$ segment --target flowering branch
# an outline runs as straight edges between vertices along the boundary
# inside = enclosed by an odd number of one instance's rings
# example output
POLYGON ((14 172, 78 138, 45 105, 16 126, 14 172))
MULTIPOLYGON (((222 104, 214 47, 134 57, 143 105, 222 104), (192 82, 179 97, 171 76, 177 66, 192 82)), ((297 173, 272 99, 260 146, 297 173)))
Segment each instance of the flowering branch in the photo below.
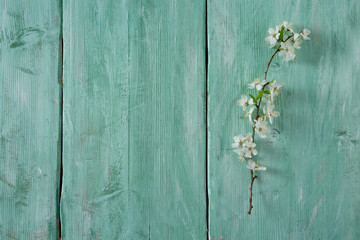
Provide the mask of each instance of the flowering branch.
POLYGON ((274 107, 275 97, 279 95, 279 92, 284 83, 277 83, 275 79, 267 81, 267 75, 270 65, 277 53, 287 62, 295 59, 295 49, 299 49, 302 42, 300 35, 305 40, 311 40, 308 36, 311 33, 306 28, 299 33, 294 32, 293 25, 284 21, 281 24, 277 25, 275 29, 271 28, 268 31, 270 35, 264 39, 270 44, 270 48, 276 48, 267 65, 263 82, 258 77, 248 85, 250 89, 256 89, 258 92, 256 97, 249 93, 250 98, 248 99, 246 95, 242 95, 237 104, 242 107, 246 117, 248 117, 250 122, 253 123, 252 129, 252 133, 248 133, 246 136, 240 135, 234 137, 234 142, 231 147, 237 148, 233 151, 239 155, 238 160, 245 162, 245 159, 248 159, 246 168, 250 169, 251 179, 250 190, 249 209, 248 214, 250 215, 253 207, 252 202, 253 182, 257 178, 256 171, 260 170, 265 171, 267 167, 261 167, 253 160, 253 156, 257 155, 257 151, 255 148, 255 133, 258 133, 260 138, 265 138, 270 131, 267 126, 268 122, 266 120, 268 119, 271 125, 273 122, 273 118, 280 115, 279 111, 274 111, 274 107), (260 109, 263 98, 267 99, 267 106, 263 108, 263 114, 260 114, 260 109), (256 108, 255 120, 252 120, 254 109, 256 108), (246 109, 250 107, 249 111, 246 109))

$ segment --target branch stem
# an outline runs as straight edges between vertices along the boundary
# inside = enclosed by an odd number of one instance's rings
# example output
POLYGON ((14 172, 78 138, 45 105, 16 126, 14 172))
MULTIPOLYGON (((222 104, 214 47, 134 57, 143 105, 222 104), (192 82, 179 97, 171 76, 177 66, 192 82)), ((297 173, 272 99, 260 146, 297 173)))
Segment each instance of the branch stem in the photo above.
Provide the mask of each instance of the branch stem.
POLYGON ((254 171, 252 170, 250 170, 251 176, 251 182, 250 193, 249 208, 248 214, 250 215, 251 213, 252 207, 253 209, 252 200, 252 192, 254 180, 258 177, 255 175, 254 177, 254 171))
MULTIPOLYGON (((248 214, 251 215, 251 211, 253 207, 252 202, 252 193, 254 180, 258 177, 255 175, 254 177, 254 170, 250 170, 251 176, 250 194, 249 205, 249 209, 248 214)), ((256 104, 255 105, 257 109, 253 127, 252 139, 255 144, 255 129, 256 129, 255 125, 255 121, 257 121, 260 116, 259 114, 260 110, 260 106, 262 101, 262 96, 261 96, 258 103, 256 104)), ((279 51, 280 53, 281 43, 277 48, 273 55, 271 57, 267 65, 267 67, 265 73, 264 80, 266 81, 269 68, 275 56, 279 51)), ((271 81, 267 81, 263 86, 261 90, 264 91, 265 87, 270 84, 271 81)), ((295 35, 291 35, 281 42, 285 42, 295 35)))

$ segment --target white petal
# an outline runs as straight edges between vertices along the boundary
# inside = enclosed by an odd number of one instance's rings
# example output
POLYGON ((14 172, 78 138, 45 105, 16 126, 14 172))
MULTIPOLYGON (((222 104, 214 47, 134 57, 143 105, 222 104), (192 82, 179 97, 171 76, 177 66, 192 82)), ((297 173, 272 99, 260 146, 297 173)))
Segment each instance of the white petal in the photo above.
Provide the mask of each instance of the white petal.
POLYGON ((276 33, 275 29, 271 28, 269 28, 268 31, 269 34, 275 34, 276 33))
POLYGON ((232 146, 232 148, 236 148, 240 146, 239 145, 238 143, 234 143, 230 146, 232 146))
POLYGON ((260 138, 266 138, 266 134, 262 133, 261 134, 259 133, 260 138))
POLYGON ((247 161, 249 162, 248 163, 247 167, 250 169, 254 169, 256 165, 254 161, 251 159, 247 161))
POLYGON ((254 106, 250 108, 249 113, 251 113, 252 114, 255 108, 254 106))
POLYGON ((252 153, 253 155, 257 155, 257 150, 255 149, 253 149, 252 153))
POLYGON ((286 51, 284 50, 282 50, 279 52, 279 56, 282 57, 285 55, 286 55, 286 51))
POLYGON ((273 118, 270 116, 268 117, 269 119, 270 124, 274 123, 273 122, 273 118))
POLYGON ((311 31, 305 28, 305 30, 304 28, 302 32, 306 35, 312 34, 311 33, 311 31))
POLYGON ((238 150, 233 150, 234 152, 240 156, 244 155, 243 154, 243 151, 240 149, 236 149, 238 150))
POLYGON ((257 170, 259 170, 264 171, 268 168, 264 167, 257 167, 256 171, 257 170))

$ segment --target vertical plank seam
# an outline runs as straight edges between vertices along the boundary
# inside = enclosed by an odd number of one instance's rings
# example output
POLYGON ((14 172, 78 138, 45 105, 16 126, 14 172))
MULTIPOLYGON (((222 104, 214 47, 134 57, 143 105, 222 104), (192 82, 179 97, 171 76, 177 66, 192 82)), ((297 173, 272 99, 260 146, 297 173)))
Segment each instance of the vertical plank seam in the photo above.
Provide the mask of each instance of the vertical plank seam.
POLYGON ((59 40, 60 44, 59 49, 59 77, 58 81, 59 85, 59 98, 60 102, 59 107, 59 150, 58 171, 59 186, 58 187, 56 212, 57 218, 57 238, 62 240, 61 228, 62 230, 61 215, 61 210, 60 208, 63 179, 63 1, 61 0, 59 1, 60 17, 60 21, 59 40))
POLYGON ((205 142, 206 147, 205 151, 206 173, 206 218, 207 238, 208 240, 210 239, 209 218, 209 193, 208 172, 208 121, 208 94, 209 96, 208 89, 208 9, 207 0, 205 0, 205 94, 205 139, 206 137, 205 142))

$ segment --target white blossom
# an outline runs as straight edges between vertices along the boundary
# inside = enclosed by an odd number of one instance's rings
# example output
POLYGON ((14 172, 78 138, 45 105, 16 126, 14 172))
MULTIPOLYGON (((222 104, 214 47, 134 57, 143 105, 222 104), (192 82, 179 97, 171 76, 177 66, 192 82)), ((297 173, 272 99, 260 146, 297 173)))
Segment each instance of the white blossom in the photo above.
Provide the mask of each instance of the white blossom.
POLYGON ((257 150, 255 148, 256 144, 252 142, 246 142, 243 146, 244 147, 243 149, 245 153, 245 157, 250 158, 253 156, 251 155, 257 155, 257 150))
POLYGON ((246 167, 249 169, 254 171, 259 170, 265 171, 266 169, 266 167, 259 166, 258 163, 256 163, 251 159, 248 160, 248 165, 246 167))
POLYGON ((237 149, 233 151, 238 154, 239 157, 238 158, 239 161, 244 162, 246 157, 246 153, 244 152, 243 148, 241 149, 237 149))
POLYGON ((245 112, 245 116, 248 117, 250 122, 252 122, 252 116, 253 112, 255 109, 255 107, 251 107, 253 108, 250 108, 250 110, 245 112))
POLYGON ((282 26, 284 26, 285 30, 290 30, 288 31, 294 32, 293 28, 293 24, 286 22, 288 21, 283 21, 280 25, 280 30, 282 26))
POLYGON ((305 40, 309 40, 311 39, 307 36, 311 33, 310 30, 306 29, 303 29, 300 33, 300 34, 303 38, 305 40))
POLYGON ((270 124, 274 123, 273 122, 273 117, 279 117, 280 115, 281 114, 277 111, 274 111, 274 107, 275 107, 274 105, 270 103, 270 104, 268 103, 266 107, 263 108, 263 111, 264 113, 269 119, 270 124))
POLYGON ((235 148, 243 146, 243 145, 246 141, 246 138, 242 135, 237 135, 239 136, 235 136, 233 137, 234 143, 232 144, 232 148, 235 148))
POLYGON ((279 26, 276 26, 276 29, 272 28, 269 28, 268 30, 269 36, 266 37, 265 40, 266 41, 270 44, 270 48, 274 47, 276 44, 279 38, 280 33, 279 32, 279 26))
POLYGON ((297 33, 294 33, 294 42, 293 40, 294 44, 294 48, 298 49, 302 48, 300 46, 302 42, 301 38, 298 36, 301 36, 297 33))
POLYGON ((282 86, 283 88, 284 83, 277 83, 276 80, 269 85, 270 91, 271 100, 273 101, 275 96, 279 95, 279 93, 282 86))
POLYGON ((270 131, 268 127, 267 126, 267 122, 262 118, 258 119, 260 120, 254 120, 255 124, 255 131, 259 134, 260 138, 266 138, 266 135, 270 133, 270 131))
POLYGON ((241 135, 241 134, 237 136, 235 136, 233 137, 234 143, 232 144, 232 148, 242 147, 246 142, 251 142, 249 143, 253 142, 252 137, 252 133, 249 133, 245 136, 241 135))
POLYGON ((246 142, 252 143, 253 141, 252 137, 252 133, 249 133, 245 136, 246 142))
POLYGON ((262 89, 263 85, 267 84, 266 83, 266 81, 265 80, 261 81, 259 80, 261 79, 257 78, 249 84, 248 85, 249 89, 251 89, 256 88, 259 92, 262 89))
POLYGON ((280 58, 281 57, 284 57, 283 61, 285 61, 287 62, 294 59, 296 55, 295 54, 295 48, 292 42, 293 41, 288 41, 284 42, 281 42, 281 49, 279 53, 280 58))
POLYGON ((253 100, 252 98, 248 98, 250 99, 248 100, 246 95, 242 95, 240 99, 237 102, 238 105, 242 107, 244 111, 246 111, 246 107, 252 105, 253 105, 253 100))

